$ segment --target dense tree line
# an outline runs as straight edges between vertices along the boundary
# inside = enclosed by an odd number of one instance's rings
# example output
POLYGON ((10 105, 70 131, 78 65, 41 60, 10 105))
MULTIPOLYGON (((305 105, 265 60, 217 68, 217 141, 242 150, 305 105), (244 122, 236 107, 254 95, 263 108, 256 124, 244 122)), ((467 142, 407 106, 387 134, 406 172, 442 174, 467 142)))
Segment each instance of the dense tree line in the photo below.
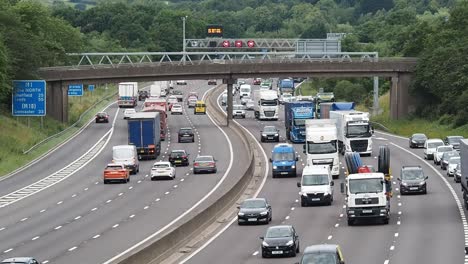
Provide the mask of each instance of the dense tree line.
MULTIPOLYGON (((49 9, 31 1, 0 0, 0 81, 4 98, 9 96, 8 88, 11 79, 32 78, 37 66, 59 65, 67 60, 64 52, 86 51, 180 51, 182 47, 182 16, 187 16, 186 31, 187 38, 204 38, 205 26, 209 24, 223 24, 226 38, 259 38, 264 37, 293 38, 324 38, 327 32, 344 32, 349 33, 342 43, 343 51, 378 51, 380 56, 416 56, 421 58, 413 91, 415 95, 421 97, 424 102, 417 113, 424 117, 441 117, 446 122, 453 122, 458 125, 466 123, 468 110, 463 101, 468 98, 465 56, 467 47, 468 11, 467 1, 459 0, 246 0, 231 1, 225 0, 98 0, 95 7, 81 10, 57 0, 49 9)), ((342 96, 365 103, 372 89, 372 80, 362 80, 347 81, 329 80, 324 83, 342 96), (349 87, 346 91, 340 87, 349 87)), ((74 1, 81 4, 87 1, 74 1)))

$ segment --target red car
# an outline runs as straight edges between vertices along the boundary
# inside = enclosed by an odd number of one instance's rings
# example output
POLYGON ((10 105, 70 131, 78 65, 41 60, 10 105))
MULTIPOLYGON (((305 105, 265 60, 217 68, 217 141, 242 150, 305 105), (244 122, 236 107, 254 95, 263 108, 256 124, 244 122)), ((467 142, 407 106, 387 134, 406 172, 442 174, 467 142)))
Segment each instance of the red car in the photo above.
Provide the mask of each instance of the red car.
POLYGON ((261 78, 255 78, 253 82, 253 85, 260 85, 262 80, 261 78))
POLYGON ((109 115, 105 112, 100 112, 96 114, 95 118, 95 122, 98 123, 109 123, 109 115))

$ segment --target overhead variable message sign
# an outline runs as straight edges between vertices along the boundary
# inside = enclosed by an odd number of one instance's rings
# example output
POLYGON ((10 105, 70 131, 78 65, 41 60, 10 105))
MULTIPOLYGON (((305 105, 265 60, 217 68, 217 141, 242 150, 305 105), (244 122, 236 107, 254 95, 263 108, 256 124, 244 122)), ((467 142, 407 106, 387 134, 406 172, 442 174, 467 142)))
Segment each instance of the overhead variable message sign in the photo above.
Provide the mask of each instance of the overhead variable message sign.
POLYGON ((12 105, 12 116, 46 116, 46 82, 43 80, 13 80, 12 105))

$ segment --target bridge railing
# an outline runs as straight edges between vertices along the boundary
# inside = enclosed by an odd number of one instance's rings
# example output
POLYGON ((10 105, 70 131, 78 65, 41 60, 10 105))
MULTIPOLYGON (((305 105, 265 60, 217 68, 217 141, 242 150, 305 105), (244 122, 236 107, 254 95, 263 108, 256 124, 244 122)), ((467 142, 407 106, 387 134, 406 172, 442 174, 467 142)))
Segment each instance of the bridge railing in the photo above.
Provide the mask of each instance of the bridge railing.
POLYGON ((94 68, 107 67, 136 67, 149 64, 156 66, 171 65, 190 65, 213 64, 238 64, 261 63, 270 63, 321 62, 378 62, 378 52, 280 52, 114 52, 112 53, 69 53, 68 56, 72 57, 73 64, 72 67, 81 67, 86 66, 94 68))

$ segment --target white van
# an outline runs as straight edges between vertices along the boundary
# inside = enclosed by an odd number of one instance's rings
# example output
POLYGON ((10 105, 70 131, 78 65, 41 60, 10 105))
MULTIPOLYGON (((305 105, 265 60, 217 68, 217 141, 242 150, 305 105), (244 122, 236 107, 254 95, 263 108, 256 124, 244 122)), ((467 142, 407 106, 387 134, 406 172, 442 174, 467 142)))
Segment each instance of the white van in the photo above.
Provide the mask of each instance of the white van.
POLYGON ((310 204, 324 203, 328 205, 331 205, 333 201, 333 188, 334 184, 331 173, 329 165, 309 165, 304 167, 300 183, 299 181, 296 185, 300 188, 301 206, 306 206, 310 204))
POLYGON ((425 141, 424 150, 424 159, 425 159, 429 160, 434 159, 434 155, 436 151, 437 147, 446 145, 443 143, 442 139, 441 139, 435 138, 437 139, 428 139, 425 141))
POLYGON ((136 147, 133 145, 119 145, 113 147, 113 158, 112 162, 118 164, 123 164, 127 169, 131 170, 131 174, 135 174, 140 171, 139 170, 139 164, 137 152, 136 147))
POLYGON ((227 104, 228 93, 227 95, 227 93, 223 93, 221 99, 221 103, 223 106, 227 104))
POLYGON ((242 84, 240 87, 240 98, 245 97, 243 96, 251 97, 251 90, 252 92, 251 85, 249 84, 242 84))

